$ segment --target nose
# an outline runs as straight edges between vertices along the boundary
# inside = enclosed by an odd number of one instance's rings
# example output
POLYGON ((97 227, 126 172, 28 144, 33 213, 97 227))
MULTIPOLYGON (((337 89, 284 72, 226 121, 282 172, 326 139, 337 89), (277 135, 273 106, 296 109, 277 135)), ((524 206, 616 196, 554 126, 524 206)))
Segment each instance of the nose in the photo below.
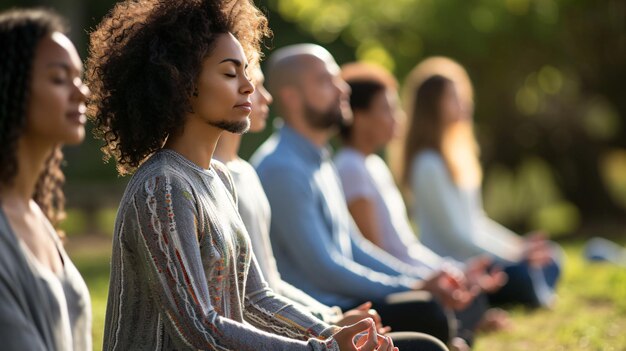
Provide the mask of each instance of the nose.
POLYGON ((90 90, 87 85, 83 83, 83 81, 79 78, 75 78, 73 81, 74 90, 74 94, 71 95, 77 100, 82 102, 86 100, 89 96, 90 94, 90 90))
POLYGON ((269 105, 273 102, 273 98, 272 96, 267 89, 264 88, 266 87, 261 86, 260 89, 261 94, 265 100, 268 105, 269 105))
POLYGON ((349 96, 351 92, 351 88, 347 82, 340 77, 335 78, 335 85, 341 94, 345 96, 349 96))
POLYGON ((254 84, 251 82, 249 78, 244 75, 241 75, 242 79, 241 85, 240 88, 240 93, 242 94, 251 95, 255 90, 254 84))

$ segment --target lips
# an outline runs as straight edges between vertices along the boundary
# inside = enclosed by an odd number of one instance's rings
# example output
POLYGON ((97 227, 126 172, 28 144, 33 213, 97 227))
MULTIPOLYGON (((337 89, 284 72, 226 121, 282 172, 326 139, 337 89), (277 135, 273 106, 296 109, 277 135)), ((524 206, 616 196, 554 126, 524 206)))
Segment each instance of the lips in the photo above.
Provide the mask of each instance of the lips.
POLYGON ((80 111, 75 111, 71 112, 66 114, 66 115, 70 121, 71 121, 78 124, 84 125, 86 122, 86 116, 80 111))
POLYGON ((252 104, 249 102, 243 102, 245 103, 235 105, 234 108, 237 108, 242 109, 249 112, 252 110, 252 104))

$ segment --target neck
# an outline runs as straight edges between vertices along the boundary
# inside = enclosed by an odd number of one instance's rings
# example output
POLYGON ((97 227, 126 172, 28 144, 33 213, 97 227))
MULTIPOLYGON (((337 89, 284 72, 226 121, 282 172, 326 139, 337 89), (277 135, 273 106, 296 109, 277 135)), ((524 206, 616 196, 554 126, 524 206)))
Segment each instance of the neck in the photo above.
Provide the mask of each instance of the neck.
POLYGON ((225 163, 239 159, 238 153, 241 141, 242 135, 226 132, 221 135, 218 143, 214 153, 214 158, 215 158, 225 163))
POLYGON ((26 209, 34 194, 36 185, 40 175, 44 169, 46 161, 55 147, 38 141, 33 141, 26 138, 22 138, 18 141, 17 154, 18 171, 13 180, 12 184, 1 192, 3 202, 10 207, 17 208, 17 207, 26 209))
POLYGON ((200 167, 204 169, 209 169, 210 165, 217 143, 223 130, 208 124, 195 115, 188 115, 185 121, 185 124, 182 131, 176 135, 169 137, 164 147, 175 151, 200 167))
POLYGON ((304 116, 293 116, 292 114, 291 118, 285 118, 285 123, 289 125, 293 129, 300 134, 310 141, 315 145, 319 147, 323 147, 327 144, 331 137, 335 132, 335 128, 323 129, 316 129, 309 126, 305 120, 304 116))
POLYGON ((357 135, 352 135, 349 141, 345 141, 345 145, 354 149, 358 151, 364 155, 367 156, 376 152, 377 148, 373 145, 372 145, 371 141, 364 137, 360 137, 357 135))

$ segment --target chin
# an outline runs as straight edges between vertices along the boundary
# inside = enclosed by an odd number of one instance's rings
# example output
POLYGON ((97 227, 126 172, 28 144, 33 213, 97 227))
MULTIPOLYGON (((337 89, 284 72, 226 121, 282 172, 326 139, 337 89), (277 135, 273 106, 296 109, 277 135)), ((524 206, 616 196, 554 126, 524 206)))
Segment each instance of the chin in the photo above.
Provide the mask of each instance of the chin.
POLYGON ((68 145, 76 145, 81 143, 85 138, 86 133, 83 125, 78 126, 73 126, 73 128, 69 128, 62 139, 63 140, 59 140, 60 143, 68 145))
POLYGON ((251 122, 249 130, 249 132, 254 133, 260 132, 264 130, 266 126, 266 121, 264 120, 260 121, 255 121, 251 122))

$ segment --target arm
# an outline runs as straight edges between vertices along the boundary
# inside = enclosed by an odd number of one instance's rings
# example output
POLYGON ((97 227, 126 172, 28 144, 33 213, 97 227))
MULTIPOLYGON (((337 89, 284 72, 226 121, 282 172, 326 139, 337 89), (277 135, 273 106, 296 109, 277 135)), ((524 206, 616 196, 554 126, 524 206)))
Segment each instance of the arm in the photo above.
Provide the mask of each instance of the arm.
POLYGON ((246 320, 252 324, 263 330, 288 337, 294 339, 300 339, 305 340, 309 338, 314 338, 327 339, 339 329, 338 327, 333 327, 316 318, 305 309, 273 293, 268 287, 262 276, 254 255, 253 256, 246 286, 246 305, 245 312, 246 320))
MULTIPOLYGON (((389 254, 383 247, 382 241, 384 235, 399 235, 393 232, 386 233, 380 226, 382 218, 379 218, 379 213, 376 209, 376 198, 379 194, 379 190, 372 179, 364 159, 347 152, 336 155, 336 167, 338 178, 340 179, 344 196, 354 223, 352 230, 353 256, 356 261, 372 269, 392 275, 406 275, 420 279, 428 277, 432 272, 432 267, 418 258, 413 260, 412 264, 405 263, 402 259, 389 254)), ((377 167, 381 171, 386 171, 384 161, 373 158, 370 162, 379 160, 377 167)), ((407 257, 409 248, 404 248, 407 257)))
POLYGON ((305 309, 316 317, 329 324, 336 324, 336 322, 342 318, 342 312, 340 308, 336 306, 332 307, 324 305, 303 291, 297 288, 285 281, 281 279, 280 284, 276 292, 282 296, 286 297, 294 303, 305 309))
POLYGON ((307 280, 318 286, 323 286, 329 291, 364 300, 375 298, 382 298, 391 293, 409 290, 411 286, 404 279, 377 272, 359 264, 340 252, 336 244, 332 242, 332 233, 324 218, 308 175, 287 167, 270 169, 266 168, 259 168, 259 174, 273 211, 281 218, 274 217, 271 224, 272 240, 285 249, 290 256, 299 258, 292 262, 307 280))
POLYGON ((348 205, 349 211, 362 235, 368 240, 378 247, 382 247, 381 233, 378 221, 374 203, 370 198, 362 197, 350 199, 348 205))
POLYGON ((350 213, 362 235, 378 247, 383 247, 382 238, 382 233, 377 216, 375 200, 373 200, 376 195, 376 189, 370 178, 363 156, 359 155, 355 152, 341 150, 335 158, 335 166, 340 180, 347 205, 350 213))
POLYGON ((425 154, 416 159, 413 164, 413 170, 411 180, 411 185, 419 206, 425 215, 432 223, 437 236, 452 250, 456 252, 456 257, 467 258, 483 254, 489 254, 501 260, 508 261, 498 250, 493 250, 485 240, 480 240, 480 233, 474 233, 473 216, 462 205, 458 190, 452 182, 449 173, 442 160, 437 155, 425 154))
MULTIPOLYGON (((371 269, 395 276, 404 275, 419 280, 428 279, 434 272, 432 268, 423 264, 413 266, 401 261, 364 238, 358 230, 355 224, 352 224, 352 229, 351 233, 352 241, 352 253, 355 261, 371 269)), ((414 283, 412 286, 415 287, 414 283)))
MULTIPOLYGON (((307 343, 269 334, 249 326, 221 316, 217 313, 211 304, 208 286, 199 249, 196 204, 189 186, 174 176, 166 175, 152 178, 145 182, 142 192, 136 193, 131 205, 134 211, 129 215, 137 217, 137 221, 125 221, 125 225, 136 225, 137 228, 127 228, 126 233, 138 232, 139 236, 135 249, 142 259, 142 270, 152 294, 160 309, 160 313, 169 335, 181 346, 204 350, 256 350, 261 349, 284 350, 322 350, 329 347, 322 342, 312 339, 307 343)), ((215 254, 219 255, 215 247, 215 254)))

